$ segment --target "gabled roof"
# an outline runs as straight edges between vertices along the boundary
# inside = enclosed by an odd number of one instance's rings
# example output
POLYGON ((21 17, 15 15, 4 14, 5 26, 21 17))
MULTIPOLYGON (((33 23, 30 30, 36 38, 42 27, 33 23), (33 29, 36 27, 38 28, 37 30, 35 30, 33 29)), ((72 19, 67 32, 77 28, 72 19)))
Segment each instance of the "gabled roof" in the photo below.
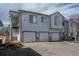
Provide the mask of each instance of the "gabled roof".
POLYGON ((24 10, 20 10, 20 9, 17 11, 26 12, 33 13, 43 15, 50 16, 39 12, 32 11, 24 10))
POLYGON ((43 13, 32 11, 24 10, 20 10, 19 8, 19 11, 23 12, 27 12, 39 14, 44 15, 50 16, 55 14, 58 13, 64 17, 59 11, 53 13, 49 15, 43 13))
POLYGON ((3 26, 3 24, 0 19, 0 26, 3 26))
POLYGON ((60 14, 64 19, 65 17, 58 11, 56 12, 55 12, 51 14, 50 15, 50 16, 56 14, 56 13, 60 14))
POLYGON ((22 12, 20 13, 24 12, 25 13, 26 12, 33 13, 41 15, 50 16, 55 14, 58 13, 64 18, 66 18, 58 11, 53 13, 49 15, 42 13, 33 11, 23 10, 19 9, 18 11, 11 11, 11 10, 8 12, 13 12, 17 13, 22 12))

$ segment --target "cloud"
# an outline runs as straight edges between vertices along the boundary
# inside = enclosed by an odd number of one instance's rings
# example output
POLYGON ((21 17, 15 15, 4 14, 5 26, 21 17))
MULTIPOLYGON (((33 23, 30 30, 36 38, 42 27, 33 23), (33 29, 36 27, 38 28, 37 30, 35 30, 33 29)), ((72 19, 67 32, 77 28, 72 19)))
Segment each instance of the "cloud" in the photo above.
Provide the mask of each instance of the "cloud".
POLYGON ((71 15, 77 13, 78 13, 79 5, 78 7, 79 4, 75 3, 77 4, 58 4, 59 5, 52 7, 51 5, 48 9, 47 7, 47 10, 44 10, 43 13, 48 14, 55 13, 53 12, 59 11, 60 12, 67 18, 71 15), (70 8, 73 6, 74 6, 76 7, 70 8), (61 5, 63 6, 60 6, 61 5), (77 5, 77 8, 76 6, 77 5))
POLYGON ((9 20, 9 10, 18 10, 18 8, 21 8, 21 4, 12 4, 14 3, 10 4, 2 3, 4 4, 0 4, 0 21, 1 19, 4 24, 5 25, 10 23, 9 20))
POLYGON ((51 6, 51 2, 50 4, 46 3, 45 4, 43 3, 34 3, 36 4, 32 3, 26 3, 28 4, 23 4, 22 7, 22 9, 35 11, 39 11, 39 12, 44 10, 42 9, 45 9, 51 6))
POLYGON ((1 4, 0 5, 0 20, 2 20, 4 24, 9 24, 10 23, 9 20, 9 10, 16 10, 21 9, 28 10, 35 11, 47 14, 50 14, 56 12, 57 11, 61 12, 67 19, 70 15, 75 14, 79 14, 79 4, 77 3, 11 3, 7 4, 9 3, 5 4, 7 3, 3 3, 1 4))

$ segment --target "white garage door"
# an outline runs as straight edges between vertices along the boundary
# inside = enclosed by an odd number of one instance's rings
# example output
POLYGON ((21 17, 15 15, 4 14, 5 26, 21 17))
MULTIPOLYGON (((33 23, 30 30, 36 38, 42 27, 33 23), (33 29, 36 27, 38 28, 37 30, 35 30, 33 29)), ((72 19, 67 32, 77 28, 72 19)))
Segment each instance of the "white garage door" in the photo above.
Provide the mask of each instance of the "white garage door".
POLYGON ((40 33, 40 41, 48 41, 49 40, 48 37, 49 39, 48 33, 40 33))
POLYGON ((31 42, 35 41, 35 33, 33 32, 24 32, 23 41, 26 42, 31 42))
POLYGON ((55 41, 59 40, 59 33, 52 33, 52 41, 55 41))

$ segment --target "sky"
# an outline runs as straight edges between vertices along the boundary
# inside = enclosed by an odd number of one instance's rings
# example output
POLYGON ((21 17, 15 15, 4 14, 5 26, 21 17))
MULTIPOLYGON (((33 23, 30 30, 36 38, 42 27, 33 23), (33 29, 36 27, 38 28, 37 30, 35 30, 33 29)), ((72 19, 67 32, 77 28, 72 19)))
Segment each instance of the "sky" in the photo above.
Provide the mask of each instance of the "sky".
POLYGON ((64 16, 66 16, 64 17, 68 19, 70 15, 79 14, 79 3, 0 3, 0 19, 4 24, 5 25, 9 24, 10 23, 9 20, 9 10, 17 11, 18 9, 27 10, 34 11, 46 14, 48 15, 53 13, 57 11, 58 11, 64 16))

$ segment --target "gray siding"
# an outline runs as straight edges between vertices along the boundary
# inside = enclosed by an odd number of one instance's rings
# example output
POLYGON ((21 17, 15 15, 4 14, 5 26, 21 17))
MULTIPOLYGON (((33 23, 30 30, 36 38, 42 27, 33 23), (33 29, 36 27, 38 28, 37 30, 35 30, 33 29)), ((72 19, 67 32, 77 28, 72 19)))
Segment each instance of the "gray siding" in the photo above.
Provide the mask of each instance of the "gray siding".
POLYGON ((51 28, 55 28, 60 29, 62 28, 62 20, 63 20, 61 15, 59 13, 55 13, 57 14, 51 15, 51 28), (55 15, 59 16, 60 24, 60 25, 55 26, 54 21, 54 16, 57 16, 55 15))
POLYGON ((50 27, 50 23, 48 22, 50 22, 48 18, 48 16, 35 14, 31 13, 22 13, 22 31, 48 31, 50 27), (30 14, 38 16, 37 17, 37 24, 35 24, 29 23, 29 16, 30 14), (41 16, 45 16, 46 18, 46 22, 44 23, 41 22, 41 16))
POLYGON ((78 27, 77 23, 73 22, 74 21, 69 21, 69 33, 72 33, 72 37, 75 37, 75 33, 79 32, 78 31, 78 27), (71 25, 72 25, 72 26, 71 27, 71 25))
POLYGON ((63 36, 66 40, 68 38, 69 34, 69 26, 67 25, 69 25, 68 21, 64 20, 63 23, 63 36))
POLYGON ((72 32, 72 28, 71 23, 73 22, 69 21, 69 32, 71 33, 72 32))

